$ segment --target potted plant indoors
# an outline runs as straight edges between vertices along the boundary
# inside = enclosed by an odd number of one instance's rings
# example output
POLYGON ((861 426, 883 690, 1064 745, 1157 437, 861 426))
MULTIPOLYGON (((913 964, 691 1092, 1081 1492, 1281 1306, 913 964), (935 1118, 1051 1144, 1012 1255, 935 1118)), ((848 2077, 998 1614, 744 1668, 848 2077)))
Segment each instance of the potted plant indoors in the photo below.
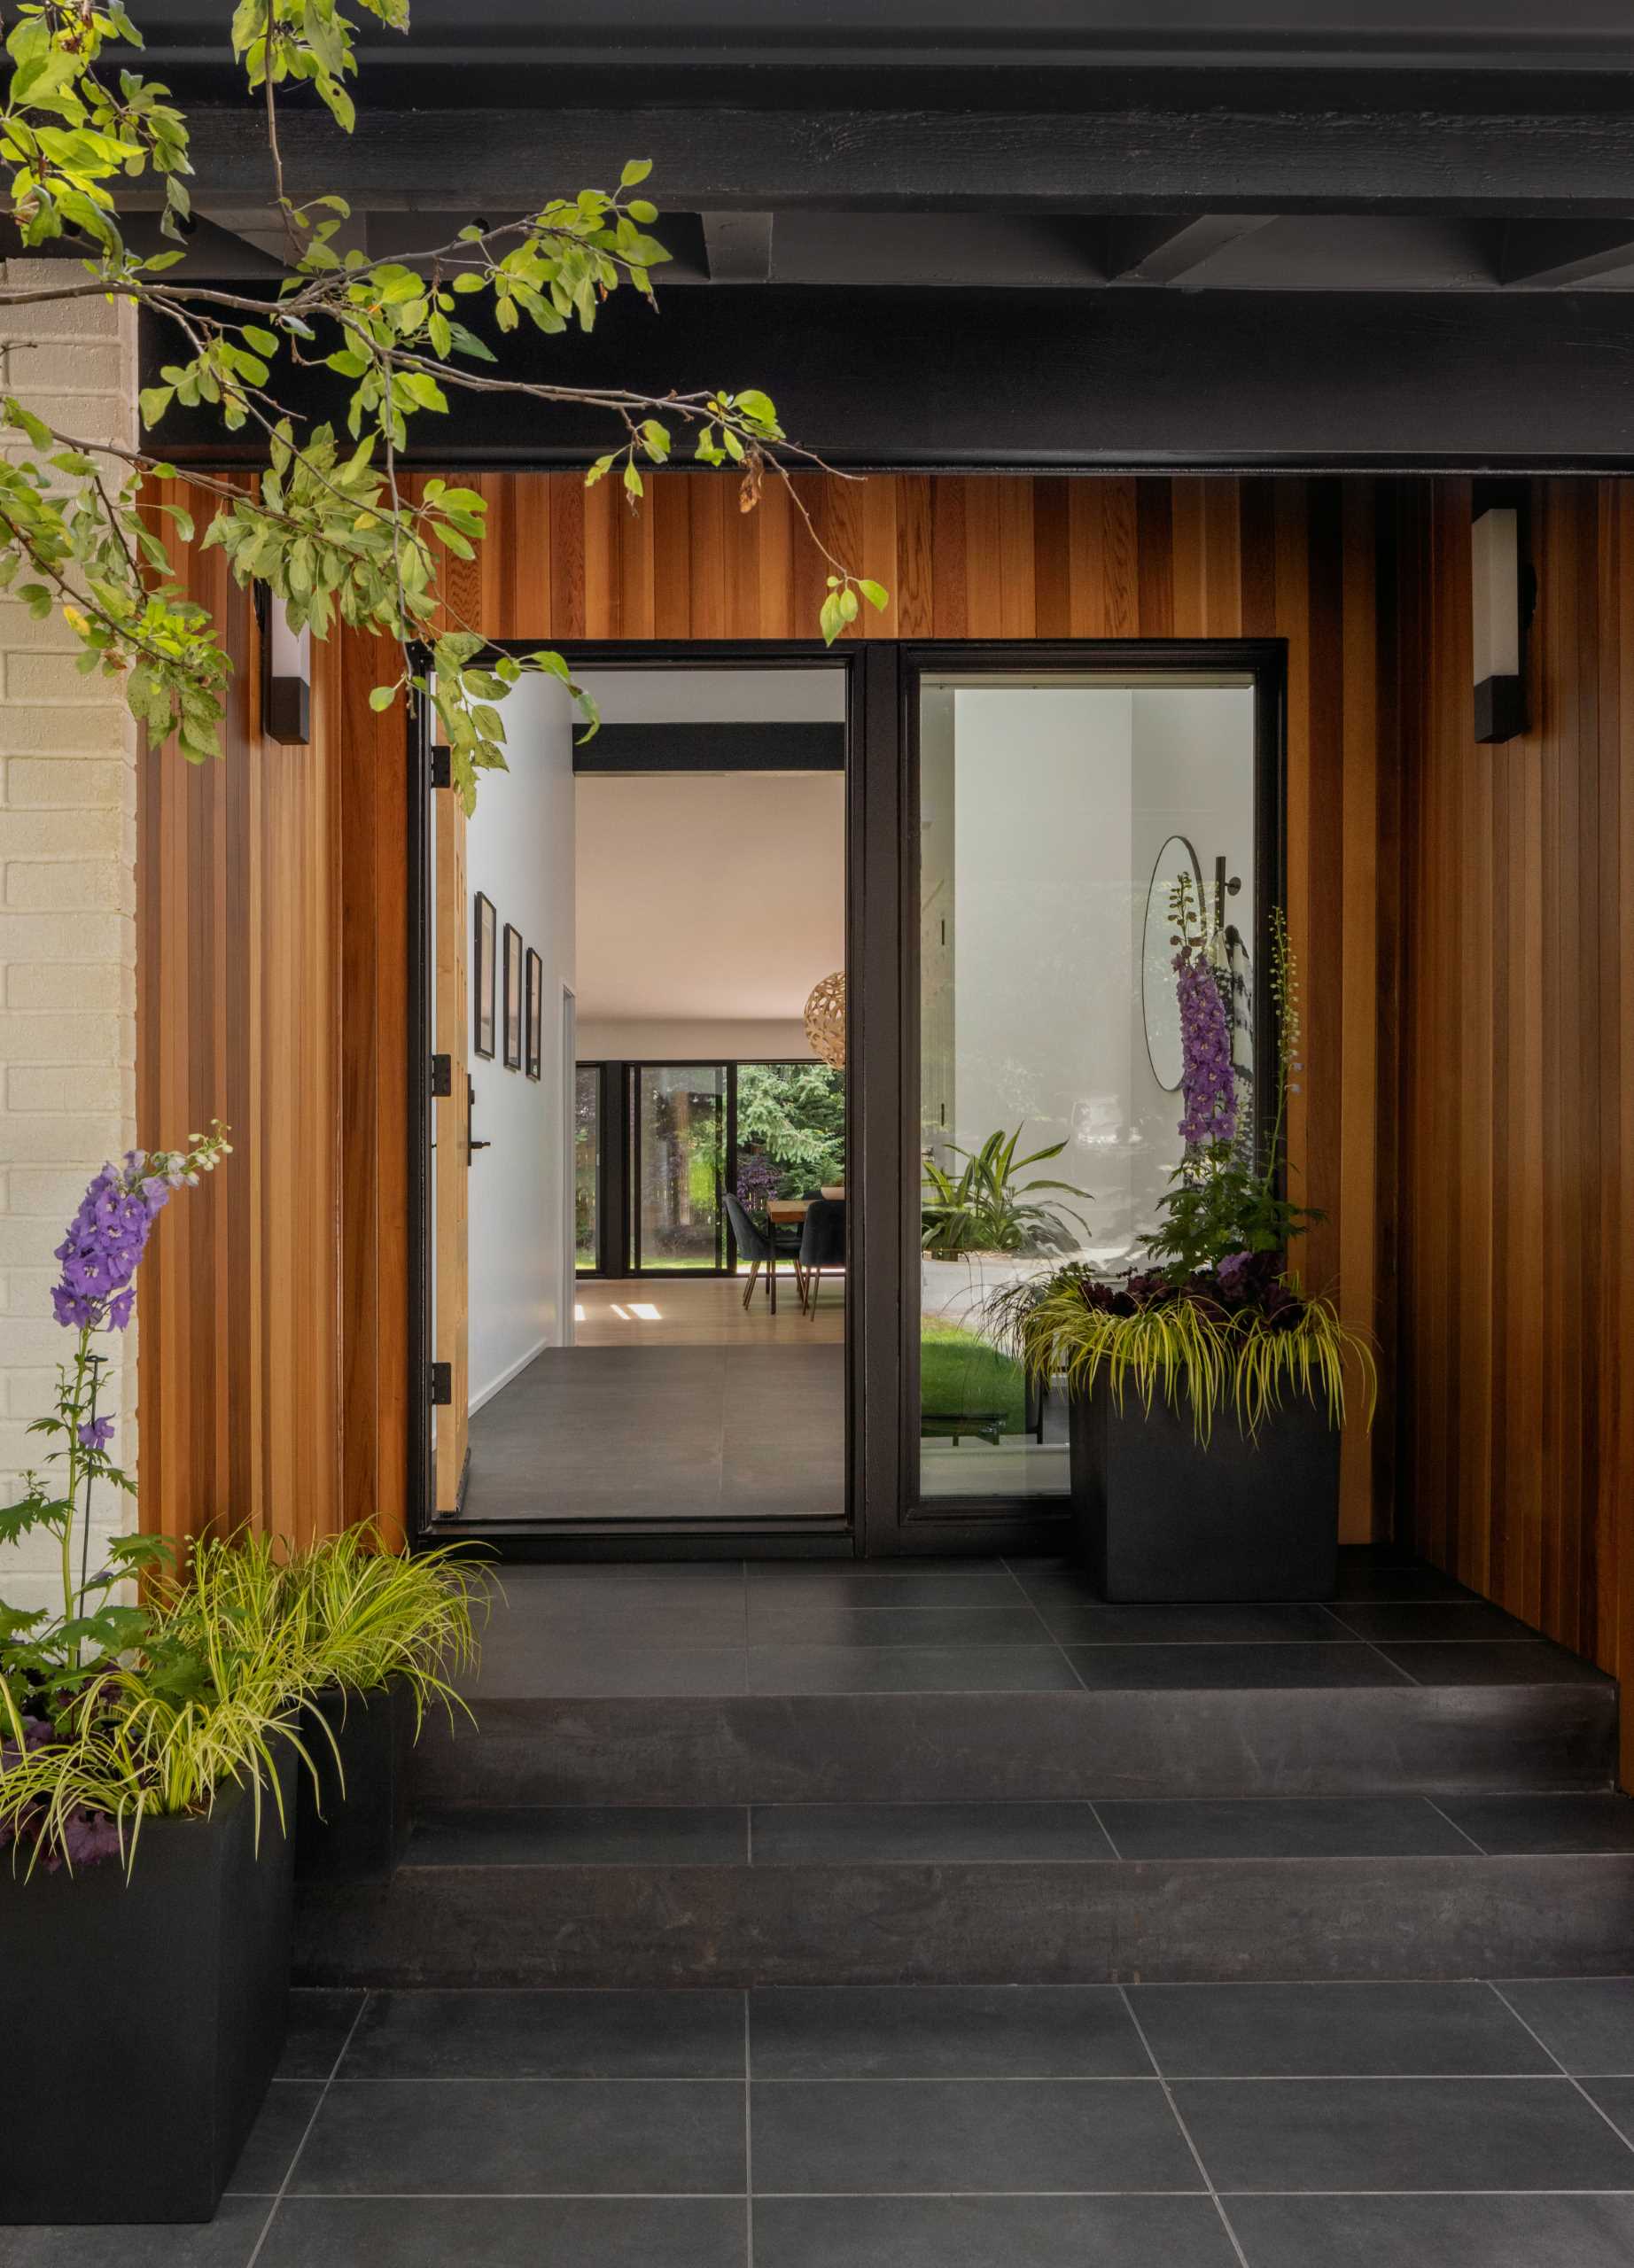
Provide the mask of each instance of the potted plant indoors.
POLYGON ((930 1155, 923 1160, 922 1314, 926 1323, 978 1332, 990 1301, 1035 1274, 1039 1258, 1071 1248, 1066 1222, 1085 1225, 1071 1209, 1042 1201, 1045 1192, 1086 1199, 1089 1193, 1063 1180, 1019 1177, 1059 1157, 1067 1146, 1064 1140, 1017 1158, 1022 1128, 1011 1133, 996 1130, 974 1153, 948 1144, 950 1157, 964 1161, 957 1173, 930 1155))
POLYGON ((1102 1596, 1111 1601, 1320 1599, 1331 1596, 1337 1555, 1339 1433, 1359 1394, 1365 1422, 1371 1422, 1377 1386, 1371 1346, 1326 1296, 1307 1294, 1289 1263, 1289 1248, 1319 1215, 1288 1201, 1280 1185, 1286 1100, 1300 1042, 1296 975, 1281 917, 1273 917, 1271 964, 1276 1019, 1275 1114, 1260 1155, 1241 1117, 1232 1055, 1229 971, 1183 884, 1174 909, 1183 1047, 1183 1147, 1140 1268, 1113 1280, 1079 1265, 1011 1290, 999 1312, 1034 1379, 1064 1381, 1069 1394, 1072 1503, 1080 1554, 1102 1596))

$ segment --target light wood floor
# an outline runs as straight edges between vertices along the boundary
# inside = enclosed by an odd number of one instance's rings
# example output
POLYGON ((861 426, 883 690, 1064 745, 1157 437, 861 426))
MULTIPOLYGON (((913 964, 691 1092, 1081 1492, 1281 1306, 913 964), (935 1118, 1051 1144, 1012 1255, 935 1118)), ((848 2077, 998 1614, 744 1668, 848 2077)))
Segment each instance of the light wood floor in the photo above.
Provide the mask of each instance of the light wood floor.
POLYGON ((844 1277, 834 1271, 825 1271, 816 1313, 808 1317, 801 1309, 791 1268, 779 1265, 777 1316, 770 1315, 763 1270, 746 1313, 743 1305, 745 1278, 641 1278, 608 1281, 580 1281, 576 1289, 575 1344, 580 1347, 683 1346, 800 1346, 844 1343, 845 1309, 844 1277))

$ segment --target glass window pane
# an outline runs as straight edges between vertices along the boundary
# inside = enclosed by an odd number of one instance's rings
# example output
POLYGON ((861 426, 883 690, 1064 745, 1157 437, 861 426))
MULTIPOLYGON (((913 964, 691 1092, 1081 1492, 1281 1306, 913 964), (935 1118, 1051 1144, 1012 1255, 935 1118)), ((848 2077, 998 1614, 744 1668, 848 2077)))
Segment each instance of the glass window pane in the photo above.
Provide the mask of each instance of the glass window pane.
POLYGON ((1073 1257, 1115 1274, 1135 1262, 1182 1145, 1169 892, 1185 872, 1233 963, 1243 1070, 1251 1076, 1255 696, 1249 681, 981 677, 927 680, 921 688, 922 1216, 922 1495, 1028 1499, 1067 1491, 1066 1411, 1059 1387, 1028 1392, 990 1309, 993 1294, 1073 1257))
POLYGON ((724 1208, 720 1201, 725 1168, 727 1075, 725 1064, 642 1066, 638 1075, 636 1108, 638 1266, 644 1270, 714 1270, 724 1266, 724 1208))
POLYGON ((845 1181, 845 1073, 816 1061, 742 1062, 737 1070, 736 1146, 736 1192, 752 1212, 770 1200, 799 1200, 843 1192, 845 1181))
POLYGON ((595 1064, 576 1066, 574 1141, 575 1271, 595 1270, 599 1263, 602 1069, 595 1064))

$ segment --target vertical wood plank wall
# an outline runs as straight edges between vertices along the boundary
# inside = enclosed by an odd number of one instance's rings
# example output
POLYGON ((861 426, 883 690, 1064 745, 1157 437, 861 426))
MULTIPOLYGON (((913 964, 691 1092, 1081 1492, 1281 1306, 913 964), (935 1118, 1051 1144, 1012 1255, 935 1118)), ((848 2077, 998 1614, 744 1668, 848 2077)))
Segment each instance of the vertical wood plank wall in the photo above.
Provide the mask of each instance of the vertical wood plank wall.
POLYGON ((1634 1682, 1634 1511, 1625 1464, 1634 1433, 1634 487, 1626 482, 1539 481, 1529 490, 1530 549, 1540 591, 1529 649, 1529 729, 1504 746, 1476 745, 1471 722, 1469 489, 1463 482, 1412 485, 1400 493, 1404 859, 1409 979, 1404 995, 1398 1349, 1402 1524, 1427 1555, 1521 1618, 1634 1682))
MULTIPOLYGON (((587 492, 574 475, 487 475, 473 483, 487 499, 490 536, 448 595, 468 621, 496 639, 784 638, 813 633, 825 567, 798 523, 802 504, 834 549, 891 586, 892 610, 860 635, 1017 638, 1283 637, 1289 642, 1288 912, 1303 971, 1307 1065, 1292 1111, 1296 1189, 1329 1220, 1311 1241, 1308 1277, 1339 1280, 1348 1313, 1379 1331, 1390 1374, 1381 1293, 1391 1284, 1399 919, 1393 645, 1379 613, 1378 497, 1372 483, 1338 480, 881 477, 857 485, 812 477, 744 517, 730 483, 697 475, 657 475, 633 515, 609 486, 587 492)), ((144 783, 144 1124, 167 1127, 183 1095, 194 1122, 213 1106, 261 1135, 230 1162, 241 1221, 214 1197, 144 1312, 143 1434, 146 1518, 179 1532, 232 1508, 295 1533, 378 1514, 389 1534, 404 1502, 407 1416, 406 910, 402 885, 406 783, 401 718, 368 707, 374 656, 353 636, 318 657, 318 725, 313 750, 284 752, 261 742, 246 707, 222 771, 195 774, 155 752, 144 783), (276 1014, 287 1054, 266 1041, 234 1079, 217 1065, 212 1035, 250 1029, 226 996, 246 990, 262 1024, 276 1014), (183 1323, 243 1337, 194 1374, 170 1359, 183 1323), (338 1443, 321 1394, 338 1378, 338 1443)), ((1394 1433, 1388 1410, 1373 1435, 1348 1438, 1344 1474, 1345 1532, 1358 1539, 1389 1518, 1394 1433)), ((223 591, 214 554, 188 563, 213 602, 237 608, 246 670, 236 698, 249 703, 248 639, 240 601, 223 591)))
MULTIPOLYGON (((337 934, 338 804, 331 692, 326 674, 315 687, 312 747, 286 750, 261 735, 257 646, 248 600, 231 587, 222 554, 182 546, 168 518, 155 520, 189 590, 223 623, 232 664, 223 763, 192 767, 168 745, 144 750, 139 780, 137 1076, 139 1138, 145 1146, 176 1146, 215 1115, 230 1122, 235 1153, 208 1182, 174 1199, 155 1233, 140 1281, 138 1416, 142 1511, 145 1526, 176 1537, 244 1525, 302 1540, 331 1530, 340 1519, 340 1389, 337 1249, 341 986, 337 934)), ((214 507, 208 496, 166 483, 154 501, 188 505, 202 531, 214 507)))

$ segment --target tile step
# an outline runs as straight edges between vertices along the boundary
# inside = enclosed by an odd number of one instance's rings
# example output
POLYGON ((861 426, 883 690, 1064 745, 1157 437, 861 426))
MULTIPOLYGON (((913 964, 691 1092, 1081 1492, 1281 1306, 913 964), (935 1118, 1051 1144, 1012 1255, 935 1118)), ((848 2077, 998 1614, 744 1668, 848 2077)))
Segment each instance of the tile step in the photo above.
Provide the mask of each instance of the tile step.
POLYGON ((1617 1688, 1602 1682, 1306 1689, 1262 1688, 751 1695, 479 1700, 477 1723, 431 1721, 415 1757, 415 1793, 419 1805, 741 1805, 760 1802, 1145 1798, 1163 1797, 1464 1794, 1606 1789, 1613 1783, 1617 1725, 1617 1688))
POLYGON ((1098 1983, 1611 1975, 1634 1969, 1634 1852, 1492 1855, 1475 1848, 1421 1855, 1023 1858, 713 1860, 504 1860, 490 1842, 482 1863, 463 1862, 456 1834, 446 1832, 440 1853, 401 1868, 389 1886, 308 1889, 298 1908, 294 1978, 310 1985, 642 1986, 1098 1983))

